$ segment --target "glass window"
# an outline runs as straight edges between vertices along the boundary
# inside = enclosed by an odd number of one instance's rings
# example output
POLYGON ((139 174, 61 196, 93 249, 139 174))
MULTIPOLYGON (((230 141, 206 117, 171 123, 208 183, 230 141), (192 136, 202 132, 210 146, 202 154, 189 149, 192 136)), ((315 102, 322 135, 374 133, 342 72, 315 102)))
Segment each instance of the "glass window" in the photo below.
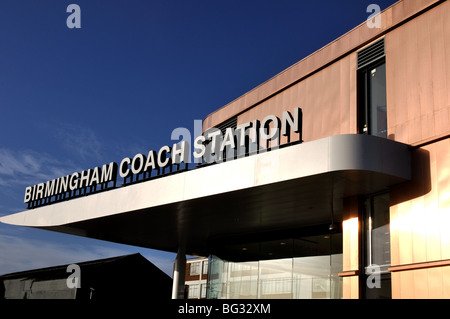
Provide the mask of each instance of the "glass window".
POLYGON ((390 266, 390 242, 389 219, 389 194, 383 194, 367 198, 365 203, 366 219, 366 243, 367 241, 366 262, 366 266, 375 265, 383 267, 390 266))
POLYGON ((370 114, 369 118, 370 122, 370 134, 381 137, 387 138, 387 120, 386 97, 386 66, 387 65, 383 64, 370 70, 369 79, 369 96, 370 100, 369 104, 370 114))
POLYGON ((200 274, 200 270, 201 262, 193 262, 191 263, 190 264, 190 275, 198 275, 200 274))
POLYGON ((199 298, 200 289, 200 285, 196 284, 197 285, 189 285, 188 294, 188 298, 190 299, 199 298))
POLYGON ((229 265, 228 270, 229 272, 227 276, 228 280, 226 284, 229 288, 227 298, 232 299, 252 299, 257 298, 258 288, 258 262, 254 262, 245 262, 233 263, 227 262, 229 265))
POLYGON ((260 295, 261 299, 292 299, 292 270, 293 262, 292 258, 287 258, 285 259, 265 260, 259 262, 259 273, 260 295))
POLYGON ((204 260, 206 261, 203 261, 202 274, 207 275, 208 271, 208 260, 204 260))
POLYGON ((387 113, 386 80, 386 65, 384 61, 373 64, 358 71, 358 121, 359 133, 368 134, 385 138, 387 138, 387 113))
POLYGON ((342 233, 302 238, 311 244, 320 242, 324 242, 322 255, 314 255, 294 258, 293 263, 293 298, 298 299, 323 299, 325 298, 338 299, 342 298, 342 279, 338 275, 342 270, 342 233), (329 248, 324 248, 327 243, 329 248))
POLYGON ((201 291, 200 298, 204 299, 205 298, 206 298, 207 285, 203 284, 201 286, 200 284, 201 291))
POLYGON ((366 298, 391 298, 391 292, 390 275, 388 268, 390 265, 390 220, 389 216, 390 212, 389 197, 389 193, 368 197, 365 201, 364 205, 365 221, 365 270, 366 280, 364 288, 366 298))
POLYGON ((277 253, 284 252, 284 248, 289 241, 292 247, 290 249, 292 257, 285 258, 243 262, 235 262, 223 260, 216 256, 210 256, 208 280, 208 298, 217 299, 266 299, 291 299, 328 298, 337 299, 342 298, 342 279, 338 275, 342 270, 342 233, 338 232, 334 234, 326 234, 258 243, 260 247, 270 248, 271 256, 277 253))

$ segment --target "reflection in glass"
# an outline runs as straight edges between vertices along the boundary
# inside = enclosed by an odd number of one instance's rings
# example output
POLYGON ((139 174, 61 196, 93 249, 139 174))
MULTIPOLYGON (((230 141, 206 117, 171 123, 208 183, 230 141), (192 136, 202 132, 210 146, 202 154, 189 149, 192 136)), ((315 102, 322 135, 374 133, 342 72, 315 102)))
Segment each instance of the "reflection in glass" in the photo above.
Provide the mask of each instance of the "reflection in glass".
POLYGON ((372 135, 380 137, 387 138, 388 134, 387 129, 387 111, 386 76, 386 67, 385 60, 376 64, 367 66, 358 71, 358 129, 359 133, 372 135))
MULTIPOLYGON (((342 234, 312 236, 282 241, 281 244, 291 243, 292 252, 295 257, 243 262, 233 262, 223 260, 216 256, 210 256, 207 298, 212 299, 335 299, 342 298, 342 280, 337 274, 342 271, 342 234)), ((265 246, 261 242, 261 247, 265 246)))
POLYGON ((365 239, 366 243, 365 270, 366 280, 378 280, 380 286, 376 287, 367 284, 363 285, 364 289, 364 297, 369 299, 376 298, 391 298, 391 276, 388 268, 391 262, 390 249, 390 208, 389 193, 377 195, 368 197, 365 201, 365 239))
POLYGON ((390 265, 390 234, 389 201, 389 194, 383 194, 370 197, 366 200, 365 206, 366 214, 366 225, 367 257, 366 266, 377 265, 385 268, 390 265))
POLYGON ((370 112, 370 134, 381 137, 387 138, 387 125, 386 92, 386 66, 387 65, 383 64, 375 68, 371 69, 369 76, 369 85, 370 91, 369 95, 370 100, 369 104, 370 112))
POLYGON ((259 271, 260 275, 259 280, 259 299, 290 299, 292 296, 292 270, 293 262, 291 258, 285 258, 287 259, 265 260, 259 262, 259 271))

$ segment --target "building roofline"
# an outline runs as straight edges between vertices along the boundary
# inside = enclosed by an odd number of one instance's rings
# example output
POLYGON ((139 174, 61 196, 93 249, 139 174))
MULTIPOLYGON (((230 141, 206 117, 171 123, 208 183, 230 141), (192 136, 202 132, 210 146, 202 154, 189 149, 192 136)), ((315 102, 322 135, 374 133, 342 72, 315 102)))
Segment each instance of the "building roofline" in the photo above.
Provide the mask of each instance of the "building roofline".
MULTIPOLYGON (((40 268, 32 269, 21 271, 0 275, 0 279, 9 279, 27 276, 32 274, 45 273, 51 271, 55 271, 67 268, 68 264, 64 264, 62 265, 57 265, 40 268)), ((72 264, 76 264, 79 266, 91 266, 97 264, 103 264, 112 262, 131 257, 139 256, 144 259, 151 263, 150 261, 149 261, 139 253, 130 254, 119 256, 105 258, 87 261, 79 262, 75 262, 72 264)))
POLYGON ((415 17, 427 11, 446 0, 427 0, 419 2, 400 0, 381 12, 382 22, 381 28, 368 28, 365 21, 333 41, 277 74, 246 93, 206 116, 203 122, 203 130, 213 127, 227 119, 240 114, 317 72, 347 55, 367 45, 388 32, 415 17))

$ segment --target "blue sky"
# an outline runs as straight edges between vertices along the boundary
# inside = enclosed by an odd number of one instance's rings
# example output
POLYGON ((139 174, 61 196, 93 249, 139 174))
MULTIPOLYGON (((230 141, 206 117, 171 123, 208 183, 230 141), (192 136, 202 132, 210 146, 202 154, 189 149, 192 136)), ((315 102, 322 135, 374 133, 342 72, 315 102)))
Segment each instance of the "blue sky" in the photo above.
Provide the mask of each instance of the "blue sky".
MULTIPOLYGON (((172 130, 183 126, 193 131, 194 119, 200 119, 255 87, 365 21, 370 14, 366 12, 368 4, 375 3, 384 9, 396 1, 334 0, 301 1, 287 0, 211 0, 207 1, 81 0, 10 0, 0 2, 0 216, 27 210, 23 200, 25 187, 114 161, 169 144, 172 130), (73 2, 81 8, 81 29, 69 29, 66 24, 67 6, 73 2)), ((170 275, 175 254, 46 231, 0 224, 0 274, 139 252, 170 275)))

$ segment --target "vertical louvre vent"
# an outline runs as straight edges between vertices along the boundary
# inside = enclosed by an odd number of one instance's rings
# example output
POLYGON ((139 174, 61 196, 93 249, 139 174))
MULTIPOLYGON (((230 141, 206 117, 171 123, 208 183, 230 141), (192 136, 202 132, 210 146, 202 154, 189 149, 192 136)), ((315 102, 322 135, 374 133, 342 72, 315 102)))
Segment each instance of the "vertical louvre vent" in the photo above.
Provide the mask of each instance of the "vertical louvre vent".
POLYGON ((236 116, 234 117, 229 119, 225 121, 220 124, 217 125, 216 128, 221 130, 223 136, 225 134, 226 128, 230 127, 234 129, 237 127, 237 118, 236 116))
POLYGON ((362 50, 357 53, 358 65, 358 69, 362 68, 384 57, 385 55, 385 43, 384 39, 383 39, 379 41, 362 50))

